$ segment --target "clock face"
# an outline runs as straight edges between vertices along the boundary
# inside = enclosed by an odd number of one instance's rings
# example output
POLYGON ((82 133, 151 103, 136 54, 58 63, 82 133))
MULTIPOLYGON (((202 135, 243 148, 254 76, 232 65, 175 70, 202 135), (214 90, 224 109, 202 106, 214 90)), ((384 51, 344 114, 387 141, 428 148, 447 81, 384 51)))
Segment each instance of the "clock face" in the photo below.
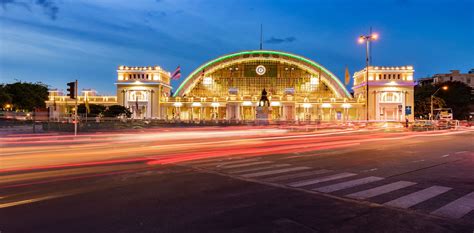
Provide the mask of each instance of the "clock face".
POLYGON ((265 66, 261 65, 260 65, 256 67, 256 72, 258 75, 262 75, 265 74, 266 70, 265 66))

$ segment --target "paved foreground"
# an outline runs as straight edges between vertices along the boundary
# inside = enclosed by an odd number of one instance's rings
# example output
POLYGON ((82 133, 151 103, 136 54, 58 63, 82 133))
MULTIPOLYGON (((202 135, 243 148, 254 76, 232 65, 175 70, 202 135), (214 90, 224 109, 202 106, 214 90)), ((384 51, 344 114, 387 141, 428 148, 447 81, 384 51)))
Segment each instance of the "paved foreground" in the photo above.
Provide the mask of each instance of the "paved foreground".
POLYGON ((237 128, 213 129, 215 128, 146 131, 142 133, 85 135, 75 139, 60 135, 4 137, 0 173, 0 231, 5 232, 415 232, 472 232, 474 228, 474 132, 466 130, 421 133, 357 130, 313 132, 291 132, 279 129, 247 129, 237 128))

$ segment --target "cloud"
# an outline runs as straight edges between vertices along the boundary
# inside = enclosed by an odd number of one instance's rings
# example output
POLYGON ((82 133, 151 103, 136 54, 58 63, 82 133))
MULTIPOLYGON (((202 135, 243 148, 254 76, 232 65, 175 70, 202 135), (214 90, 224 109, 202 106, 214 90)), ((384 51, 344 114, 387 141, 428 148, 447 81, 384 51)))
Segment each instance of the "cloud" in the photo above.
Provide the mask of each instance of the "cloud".
POLYGON ((29 6, 33 5, 33 4, 42 8, 44 13, 52 20, 56 20, 58 12, 59 12, 59 8, 55 2, 54 0, 32 0, 28 1, 8 0, 0 0, 0 5, 2 5, 3 9, 7 11, 7 5, 18 6, 24 7, 26 9, 31 12, 31 7, 29 6))
POLYGON ((19 6, 23 7, 29 11, 31 11, 31 10, 28 4, 24 2, 19 2, 15 0, 0 0, 0 4, 1 4, 4 10, 7 10, 7 5, 11 4, 9 5, 19 6))
POLYGON ((292 36, 284 38, 280 38, 274 37, 273 36, 269 39, 264 41, 266 42, 264 43, 273 44, 290 43, 295 41, 296 39, 296 38, 292 36))
POLYGON ((37 5, 43 8, 44 13, 49 16, 52 20, 56 20, 59 9, 55 2, 51 0, 36 0, 35 3, 37 5))

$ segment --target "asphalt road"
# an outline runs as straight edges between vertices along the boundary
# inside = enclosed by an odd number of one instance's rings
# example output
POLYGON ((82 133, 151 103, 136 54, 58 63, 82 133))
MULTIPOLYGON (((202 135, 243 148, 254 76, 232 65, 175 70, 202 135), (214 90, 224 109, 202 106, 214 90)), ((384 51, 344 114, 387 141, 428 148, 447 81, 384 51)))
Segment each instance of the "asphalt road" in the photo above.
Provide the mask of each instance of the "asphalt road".
POLYGON ((8 135, 1 138, 0 177, 0 232, 248 232, 474 232, 474 130, 465 130, 416 133, 393 130, 351 130, 295 131, 279 128, 259 128, 231 127, 226 128, 161 129, 138 132, 106 133, 84 135, 74 138, 67 135, 46 134, 36 135, 8 135))

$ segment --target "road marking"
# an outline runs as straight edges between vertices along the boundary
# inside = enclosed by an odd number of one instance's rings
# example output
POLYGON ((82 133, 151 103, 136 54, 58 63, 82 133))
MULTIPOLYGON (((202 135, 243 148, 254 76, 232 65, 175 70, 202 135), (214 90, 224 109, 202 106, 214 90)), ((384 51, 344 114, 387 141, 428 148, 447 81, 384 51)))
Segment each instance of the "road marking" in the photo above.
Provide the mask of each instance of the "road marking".
MULTIPOLYGON (((216 159, 210 159, 198 161, 187 162, 183 163, 184 165, 203 166, 209 166, 222 164, 227 163, 237 163, 242 161, 246 162, 245 161, 249 159, 242 159, 238 158, 234 159, 224 158, 220 158, 216 159)), ((258 159, 256 159, 251 159, 251 161, 254 161, 258 159)))
POLYGON ((263 176, 268 175, 272 175, 276 174, 285 173, 293 171, 306 170, 311 168, 309 167, 293 167, 289 168, 281 169, 276 170, 266 171, 259 172, 247 174, 243 174, 242 177, 250 178, 263 176))
POLYGON ((469 151, 458 151, 460 152, 455 152, 455 154, 467 153, 469 151))
POLYGON ((431 214, 457 219, 461 218, 465 215, 474 210, 474 192, 472 192, 468 194, 432 212, 431 214))
POLYGON ((269 182, 273 182, 285 180, 289 180, 290 179, 304 177, 314 175, 322 174, 331 172, 333 170, 327 170, 324 169, 320 170, 312 171, 308 171, 306 172, 293 174, 285 175, 278 176, 264 179, 262 180, 269 182))
POLYGON ((317 188, 313 189, 313 190, 326 193, 329 193, 349 188, 378 181, 385 179, 381 177, 377 177, 372 176, 353 180, 339 183, 322 187, 317 188))
POLYGON ((273 163, 272 161, 261 161, 257 162, 243 163, 242 163, 231 165, 221 166, 219 167, 227 169, 232 168, 237 168, 249 166, 264 164, 273 163))
POLYGON ((241 173, 249 172, 263 170, 273 168, 283 167, 292 166, 289 164, 275 164, 271 165, 265 166, 260 167, 252 168, 241 170, 237 170, 226 172, 230 174, 241 173))
POLYGON ((348 197, 358 199, 365 199, 373 197, 387 193, 400 189, 417 184, 413 182, 403 181, 399 181, 397 182, 396 182, 384 185, 370 189, 346 195, 348 197))
POLYGON ((294 187, 300 187, 315 184, 319 183, 333 180, 340 179, 352 176, 353 176, 357 175, 353 173, 349 173, 345 172, 346 173, 341 173, 333 175, 322 177, 314 179, 310 179, 296 182, 293 182, 286 185, 294 187))
POLYGON ((440 157, 447 157, 451 155, 447 154, 442 156, 440 157))
POLYGON ((251 159, 235 159, 222 161, 198 164, 195 166, 212 166, 223 165, 227 165, 241 163, 256 161, 261 160, 257 158, 253 158, 251 159))
POLYGON ((409 208, 415 205, 432 198, 442 194, 452 189, 452 188, 440 186, 434 186, 409 194, 396 199, 385 203, 385 205, 392 206, 392 207, 405 208, 403 209, 409 208))
POLYGON ((360 172, 370 172, 378 170, 378 168, 373 168, 371 169, 363 170, 360 172))
POLYGON ((187 161, 182 162, 181 164, 187 165, 191 165, 203 163, 208 163, 218 161, 225 162, 226 160, 231 161, 233 160, 223 157, 217 157, 219 158, 207 159, 202 159, 187 161))
POLYGON ((414 163, 422 162, 426 160, 422 159, 420 160, 411 161, 414 163))

